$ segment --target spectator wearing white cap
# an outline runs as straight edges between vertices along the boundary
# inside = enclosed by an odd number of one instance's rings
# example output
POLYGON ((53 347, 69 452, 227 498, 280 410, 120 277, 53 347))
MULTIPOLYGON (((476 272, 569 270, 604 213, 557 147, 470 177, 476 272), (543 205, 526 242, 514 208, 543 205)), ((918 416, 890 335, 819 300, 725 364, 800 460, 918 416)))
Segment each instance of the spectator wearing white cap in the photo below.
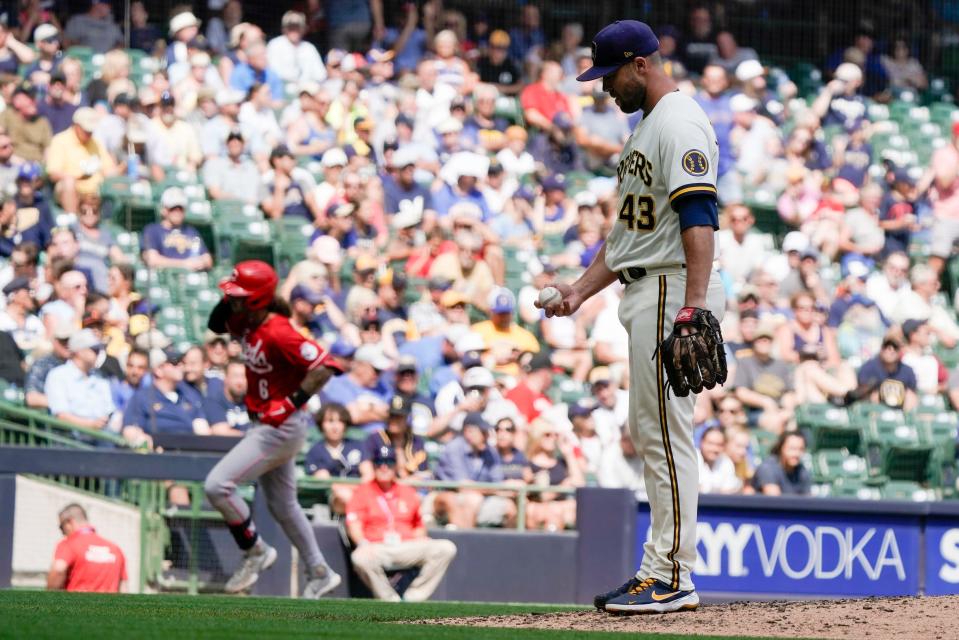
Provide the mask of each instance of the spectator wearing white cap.
POLYGON ((37 87, 46 87, 49 83, 51 75, 59 66, 63 58, 61 47, 60 31, 55 25, 48 23, 37 25, 33 32, 33 38, 38 54, 36 58, 24 71, 24 77, 37 87))
POLYGON ((178 63, 185 62, 189 59, 188 44, 199 35, 200 20, 190 11, 182 11, 171 17, 169 24, 169 35, 172 41, 168 44, 166 55, 168 67, 178 63))
POLYGON ((66 363, 53 369, 46 378, 44 390, 48 400, 50 413, 57 418, 87 429, 101 430, 107 427, 111 416, 115 410, 109 383, 106 379, 93 374, 98 356, 103 346, 96 334, 91 329, 85 329, 72 334, 67 343, 70 356, 66 363))
POLYGON ((849 127, 862 120, 867 119, 866 101, 861 92, 863 84, 863 71, 857 64, 850 62, 843 62, 834 71, 834 79, 823 88, 812 105, 811 109, 822 121, 822 125, 838 124, 844 126, 849 127))
POLYGON ((320 396, 323 403, 335 402, 346 407, 350 414, 353 425, 371 431, 382 428, 387 417, 392 391, 383 379, 383 373, 393 368, 393 363, 384 353, 382 348, 375 344, 364 344, 354 353, 348 374, 337 377, 321 389, 320 396))
POLYGON ((326 69, 319 53, 314 45, 303 39, 306 28, 306 15, 297 11, 287 11, 281 18, 281 35, 270 40, 267 46, 267 56, 270 67, 275 70, 283 81, 296 83, 305 81, 322 82, 327 78, 326 69))
POLYGON ((344 192, 341 178, 348 163, 348 159, 344 151, 338 147, 331 147, 323 153, 320 163, 323 169, 323 180, 315 188, 314 195, 318 209, 324 211, 336 200, 344 198, 344 192))
POLYGON ((188 202, 186 195, 180 187, 168 187, 162 195, 160 203, 161 213, 161 222, 149 224, 143 231, 142 249, 144 262, 150 268, 178 268, 196 271, 203 271, 212 268, 213 260, 199 233, 194 227, 184 224, 185 213, 188 202))
MULTIPOLYGON (((219 114, 203 123, 199 136, 202 153, 206 159, 227 154, 226 139, 230 132, 240 127, 238 116, 245 97, 244 93, 235 89, 228 88, 217 91, 214 98, 219 114)), ((248 140, 247 151, 251 148, 253 142, 248 140)))
POLYGON ((66 45, 71 46, 76 45, 89 47, 98 53, 104 53, 117 46, 122 46, 124 35, 114 20, 111 3, 107 0, 91 0, 89 10, 85 13, 78 13, 72 16, 67 22, 64 33, 66 45))
POLYGON ((789 114, 788 107, 788 101, 797 95, 798 90, 796 85, 781 73, 776 77, 776 92, 768 88, 766 76, 766 69, 758 59, 751 59, 741 62, 735 69, 735 76, 740 85, 740 90, 747 96, 756 100, 758 113, 768 118, 778 125, 782 125, 789 114))

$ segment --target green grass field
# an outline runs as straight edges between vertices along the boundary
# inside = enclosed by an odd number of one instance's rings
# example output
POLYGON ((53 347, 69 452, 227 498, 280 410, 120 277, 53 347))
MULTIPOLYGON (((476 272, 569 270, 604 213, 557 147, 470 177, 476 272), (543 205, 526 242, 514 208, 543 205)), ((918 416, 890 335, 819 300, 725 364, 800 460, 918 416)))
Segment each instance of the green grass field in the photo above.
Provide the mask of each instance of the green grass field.
POLYGON ((108 640, 201 638, 205 640, 248 638, 300 638, 420 640, 493 640, 594 639, 629 638, 633 640, 678 640, 680 636, 668 635, 505 629, 395 624, 405 620, 465 616, 572 610, 576 608, 542 605, 455 603, 388 604, 369 600, 325 600, 320 602, 275 598, 199 597, 160 595, 151 596, 48 593, 28 591, 0 591, 0 638, 39 640, 49 638, 108 640))

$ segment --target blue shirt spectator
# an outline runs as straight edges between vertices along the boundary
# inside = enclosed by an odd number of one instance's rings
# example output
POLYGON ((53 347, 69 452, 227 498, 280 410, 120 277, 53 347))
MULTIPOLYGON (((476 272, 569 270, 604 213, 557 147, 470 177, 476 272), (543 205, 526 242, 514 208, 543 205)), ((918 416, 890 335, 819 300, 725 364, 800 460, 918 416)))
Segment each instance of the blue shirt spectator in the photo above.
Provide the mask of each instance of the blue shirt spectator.
POLYGON ((179 187, 169 187, 161 198, 161 222, 147 225, 143 231, 142 247, 144 261, 150 268, 164 268, 173 267, 194 270, 206 270, 212 267, 212 257, 197 229, 184 223, 187 198, 179 187))
POLYGON ((360 477, 359 465, 364 459, 363 450, 359 443, 348 440, 344 440, 336 445, 330 445, 324 441, 318 442, 310 449, 305 458, 304 467, 308 476, 313 476, 320 471, 325 471, 332 477, 360 477))
POLYGON ((347 407, 353 420, 354 425, 370 431, 384 427, 383 417, 385 417, 388 404, 393 395, 389 386, 382 378, 381 373, 392 367, 392 362, 384 355, 381 346, 372 344, 364 344, 354 353, 350 373, 332 378, 320 392, 321 402, 326 403, 333 402, 347 407))
POLYGON ((436 473, 438 479, 443 480, 463 482, 503 482, 503 473, 498 456, 494 450, 485 443, 489 426, 479 413, 471 413, 466 415, 463 421, 462 435, 446 444, 437 462, 436 473))
POLYGON ((139 442, 145 434, 193 434, 204 435, 209 433, 209 425, 204 416, 201 406, 192 401, 184 394, 177 391, 178 386, 182 383, 183 372, 179 354, 171 350, 163 351, 155 349, 149 354, 153 378, 152 384, 137 391, 130 400, 123 416, 123 433, 128 440, 139 442))
POLYGON ((207 377, 207 392, 202 401, 203 414, 214 435, 239 435, 248 429, 251 421, 245 405, 245 396, 247 389, 245 365, 240 361, 232 361, 227 364, 223 380, 207 377))
POLYGON ((89 328, 73 333, 68 342, 70 358, 67 362, 51 370, 44 383, 44 392, 48 399, 50 413, 56 417, 84 428, 98 430, 106 427, 110 417, 115 410, 109 382, 94 373, 98 355, 102 348, 99 338, 89 328))
POLYGON ((265 45, 259 42, 248 46, 246 51, 247 61, 242 62, 235 66, 229 80, 230 87, 248 93, 254 85, 266 84, 269 88, 271 97, 274 101, 284 101, 285 94, 283 81, 278 74, 268 67, 265 45))
POLYGON ((124 379, 111 379, 111 393, 116 410, 120 413, 124 412, 130 399, 138 390, 152 384, 152 379, 149 374, 149 356, 147 352, 135 349, 127 356, 124 379))

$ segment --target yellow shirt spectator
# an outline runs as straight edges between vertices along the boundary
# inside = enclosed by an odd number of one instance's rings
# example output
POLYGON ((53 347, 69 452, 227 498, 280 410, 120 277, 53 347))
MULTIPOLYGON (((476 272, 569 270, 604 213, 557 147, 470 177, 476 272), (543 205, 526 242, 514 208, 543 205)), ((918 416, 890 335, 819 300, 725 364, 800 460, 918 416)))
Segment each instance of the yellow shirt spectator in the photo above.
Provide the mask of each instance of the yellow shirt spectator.
POLYGON ((46 153, 46 170, 52 182, 58 183, 65 178, 74 180, 76 193, 96 193, 105 177, 115 174, 115 164, 109 153, 91 136, 95 123, 96 115, 91 108, 81 108, 74 114, 74 123, 71 127, 56 135, 52 139, 46 153))
POLYGON ((491 294, 489 304, 491 319, 474 324, 470 329, 482 337, 496 362, 495 371, 510 375, 516 375, 520 372, 517 362, 520 355, 527 352, 538 353, 540 349, 539 342, 532 333, 513 322, 513 314, 515 310, 515 298, 510 290, 503 288, 497 288, 491 294))

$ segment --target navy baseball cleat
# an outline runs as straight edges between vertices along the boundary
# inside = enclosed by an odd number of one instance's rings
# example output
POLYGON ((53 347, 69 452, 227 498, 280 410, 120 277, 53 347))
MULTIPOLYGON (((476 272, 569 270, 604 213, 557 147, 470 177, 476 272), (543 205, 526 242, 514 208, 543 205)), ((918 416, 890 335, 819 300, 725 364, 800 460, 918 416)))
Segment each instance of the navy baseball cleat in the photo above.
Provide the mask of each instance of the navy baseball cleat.
POLYGON ((698 594, 693 590, 675 590, 659 580, 649 578, 637 584, 624 593, 607 601, 604 608, 609 613, 630 614, 666 613, 684 610, 694 610, 698 607, 699 599, 698 594))
POLYGON ((634 576, 622 585, 605 593, 594 596, 594 605, 598 610, 603 611, 607 602, 626 593, 639 585, 642 582, 634 576))

